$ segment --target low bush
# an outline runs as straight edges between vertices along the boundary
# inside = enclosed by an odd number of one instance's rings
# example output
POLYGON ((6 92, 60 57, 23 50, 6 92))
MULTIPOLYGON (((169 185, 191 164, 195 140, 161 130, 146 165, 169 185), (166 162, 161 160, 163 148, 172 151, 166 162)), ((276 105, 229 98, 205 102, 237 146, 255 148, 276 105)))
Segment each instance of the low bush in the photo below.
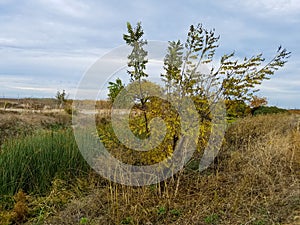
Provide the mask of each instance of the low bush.
POLYGON ((252 112, 253 115, 270 114, 273 114, 284 113, 288 112, 288 110, 276 107, 277 106, 261 106, 259 107, 254 109, 252 112))

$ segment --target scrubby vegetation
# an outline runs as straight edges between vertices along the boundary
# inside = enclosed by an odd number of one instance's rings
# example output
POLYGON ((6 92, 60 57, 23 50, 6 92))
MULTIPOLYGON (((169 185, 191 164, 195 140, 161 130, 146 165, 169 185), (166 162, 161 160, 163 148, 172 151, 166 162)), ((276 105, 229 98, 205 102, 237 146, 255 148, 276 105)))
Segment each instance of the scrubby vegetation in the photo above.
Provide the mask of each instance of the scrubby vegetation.
MULTIPOLYGON (((1 148, 0 159, 1 171, 0 224, 181 224, 297 224, 299 220, 300 202, 300 146, 299 117, 293 115, 279 114, 277 115, 263 115, 239 119, 228 127, 224 143, 220 153, 212 166, 207 170, 201 173, 197 170, 199 163, 196 158, 188 163, 183 171, 167 181, 154 185, 142 187, 130 187, 112 183, 98 176, 87 167, 76 147, 71 131, 66 128, 52 131, 41 131, 28 136, 5 141, 1 148)), ((103 119, 98 122, 107 123, 107 119, 103 119)))
POLYGON ((254 116, 255 115, 266 114, 274 114, 287 112, 287 110, 285 109, 279 108, 275 106, 261 106, 257 108, 253 111, 254 116))

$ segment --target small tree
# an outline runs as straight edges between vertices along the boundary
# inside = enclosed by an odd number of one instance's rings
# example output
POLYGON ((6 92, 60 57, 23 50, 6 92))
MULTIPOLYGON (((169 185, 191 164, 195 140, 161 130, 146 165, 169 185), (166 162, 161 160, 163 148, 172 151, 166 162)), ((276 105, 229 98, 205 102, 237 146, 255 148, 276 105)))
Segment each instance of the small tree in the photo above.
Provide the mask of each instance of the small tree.
POLYGON ((235 53, 225 54, 219 59, 219 65, 212 65, 212 62, 218 61, 215 57, 215 53, 219 45, 220 36, 216 35, 214 29, 210 30, 205 29, 201 23, 195 26, 191 24, 185 43, 183 43, 179 40, 169 42, 169 46, 164 61, 164 67, 165 71, 161 76, 164 82, 167 95, 174 96, 180 98, 187 96, 193 99, 201 120, 201 135, 199 143, 205 144, 207 139, 211 124, 210 123, 212 116, 212 110, 216 108, 219 102, 225 100, 227 112, 229 116, 242 116, 247 114, 251 111, 246 107, 259 89, 257 87, 264 80, 269 79, 279 68, 284 66, 291 53, 280 46, 275 55, 268 63, 264 64, 265 59, 261 53, 241 60, 235 59, 235 53))
POLYGON ((55 96, 59 103, 59 108, 63 108, 65 103, 67 100, 67 95, 64 89, 62 92, 58 91, 57 92, 56 96, 55 96))
MULTIPOLYGON (((213 104, 222 98, 227 100, 244 101, 249 102, 252 98, 254 93, 258 91, 257 85, 261 84, 263 80, 269 79, 279 68, 285 66, 286 60, 290 56, 290 52, 280 46, 275 55, 269 62, 264 65, 262 64, 265 60, 260 53, 249 58, 246 57, 242 60, 234 59, 235 52, 221 56, 218 67, 211 66, 211 63, 215 56, 215 52, 219 45, 219 36, 215 36, 215 31, 204 29, 201 23, 195 26, 191 24, 187 39, 184 45, 179 42, 169 42, 167 54, 164 61, 166 74, 161 74, 169 93, 171 88, 173 93, 182 97, 187 96, 196 97, 201 100, 210 100, 210 104, 213 104), (201 71, 201 65, 210 68, 209 71, 201 71)), ((208 105, 205 110, 209 110, 208 105)))
MULTIPOLYGON (((246 57, 241 60, 235 59, 235 53, 225 54, 219 59, 215 59, 215 53, 219 45, 219 41, 220 37, 216 35, 214 30, 207 30, 200 24, 195 26, 191 25, 185 42, 177 41, 170 41, 164 60, 164 71, 161 75, 164 84, 164 93, 169 101, 155 97, 151 98, 151 95, 145 91, 149 85, 146 80, 148 76, 145 71, 148 62, 147 57, 147 51, 143 50, 148 41, 143 39, 144 32, 139 22, 134 29, 129 22, 127 25, 127 34, 123 34, 123 38, 132 49, 131 53, 128 57, 128 72, 134 93, 135 106, 142 110, 143 115, 132 118, 129 125, 135 136, 145 138, 149 133, 148 120, 158 117, 162 117, 165 121, 167 131, 164 137, 164 142, 154 149, 143 153, 133 153, 136 151, 128 150, 130 156, 138 155, 133 161, 136 165, 160 162, 170 156, 174 151, 176 146, 182 147, 183 153, 189 148, 183 145, 185 138, 195 129, 182 129, 182 125, 185 121, 180 119, 180 110, 184 110, 185 113, 194 112, 193 104, 187 104, 181 99, 192 99, 200 117, 200 121, 188 126, 191 128, 199 129, 199 139, 190 142, 197 141, 199 152, 203 149, 208 142, 209 135, 213 129, 212 118, 213 120, 212 111, 217 106, 219 101, 225 100, 227 108, 232 109, 234 116, 240 116, 249 110, 247 105, 258 90, 257 85, 261 84, 263 80, 269 79, 277 70, 285 65, 291 53, 284 49, 279 47, 274 57, 268 62, 264 64, 265 60, 261 54, 254 55, 249 58, 246 57), (213 61, 219 61, 217 66, 212 66, 213 61)), ((153 131, 154 137, 160 137, 155 134, 161 132, 160 127, 153 131)), ((113 140, 109 136, 108 141, 113 140)), ((214 148, 210 151, 214 152, 214 148)))
POLYGON ((109 87, 108 85, 109 92, 108 96, 110 101, 113 102, 114 102, 115 99, 118 95, 123 89, 124 88, 124 84, 122 82, 120 78, 117 78, 115 82, 109 82, 109 87))
POLYGON ((127 71, 131 78, 131 82, 133 82, 137 81, 139 85, 139 93, 138 98, 140 102, 141 106, 141 110, 143 111, 145 123, 146 132, 148 135, 149 131, 148 122, 146 111, 146 103, 147 99, 145 97, 143 93, 141 81, 143 80, 141 79, 148 77, 148 76, 145 72, 146 68, 146 64, 148 63, 147 57, 148 53, 144 50, 143 46, 147 44, 146 40, 142 39, 144 32, 141 26, 141 25, 140 21, 134 29, 133 29, 131 24, 127 22, 127 28, 128 34, 123 34, 123 38, 128 45, 132 47, 132 51, 130 55, 128 57, 129 60, 128 65, 129 68, 133 68, 133 70, 129 70, 127 71))

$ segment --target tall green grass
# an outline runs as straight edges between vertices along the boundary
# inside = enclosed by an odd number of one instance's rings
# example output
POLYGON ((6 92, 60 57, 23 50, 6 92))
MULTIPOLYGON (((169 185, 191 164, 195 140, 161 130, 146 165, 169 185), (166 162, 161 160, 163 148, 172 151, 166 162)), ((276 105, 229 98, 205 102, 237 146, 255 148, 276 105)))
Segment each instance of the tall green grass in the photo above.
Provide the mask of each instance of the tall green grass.
POLYGON ((71 179, 69 177, 87 174, 90 170, 89 166, 83 158, 77 146, 71 129, 65 129, 67 130, 51 131, 41 131, 31 136, 14 140, 10 140, 3 144, 0 153, 0 195, 11 194, 16 193, 19 189, 23 189, 25 192, 30 193, 45 194, 49 189, 54 178, 64 178, 71 179))

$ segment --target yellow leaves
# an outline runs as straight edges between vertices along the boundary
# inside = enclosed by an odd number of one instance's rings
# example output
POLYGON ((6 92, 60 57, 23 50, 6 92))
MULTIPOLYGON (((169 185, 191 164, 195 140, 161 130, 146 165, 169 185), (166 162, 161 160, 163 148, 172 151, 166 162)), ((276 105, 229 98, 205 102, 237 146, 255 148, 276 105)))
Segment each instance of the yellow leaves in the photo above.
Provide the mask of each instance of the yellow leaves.
POLYGON ((15 224, 20 224, 25 221, 29 211, 28 206, 27 199, 27 195, 21 190, 19 190, 18 193, 16 193, 14 197, 15 203, 12 210, 0 212, 0 225, 15 224))
POLYGON ((253 108, 255 108, 266 105, 268 104, 267 99, 264 97, 253 96, 251 102, 250 101, 250 106, 253 108))
MULTIPOLYGON (((106 124, 100 124, 101 132, 101 139, 105 146, 113 155, 115 157, 121 160, 122 162, 135 165, 151 165, 165 160, 171 157, 180 139, 189 130, 181 130, 187 121, 181 121, 179 113, 167 101, 154 97, 152 97, 146 104, 146 115, 148 124, 150 129, 150 133, 147 133, 145 123, 146 123, 143 112, 132 115, 129 116, 129 127, 131 132, 140 140, 144 140, 150 137, 157 143, 156 147, 152 148, 148 151, 137 151, 125 145, 126 143, 122 144, 115 135, 110 123, 106 124), (161 118, 160 125, 152 127, 151 121, 158 118, 161 118), (164 133, 162 127, 165 126, 164 133), (162 139, 160 134, 164 135, 162 139)), ((211 125, 209 120, 204 120, 199 127, 199 137, 194 140, 198 143, 198 150, 201 151, 207 144, 209 135, 211 131, 211 125)), ((207 100, 198 98, 195 98, 195 105, 198 106, 197 110, 199 111, 209 107, 207 100)), ((188 114, 189 110, 191 110, 188 105, 183 105, 184 111, 188 114)), ((122 127, 120 123, 120 129, 122 127)))

